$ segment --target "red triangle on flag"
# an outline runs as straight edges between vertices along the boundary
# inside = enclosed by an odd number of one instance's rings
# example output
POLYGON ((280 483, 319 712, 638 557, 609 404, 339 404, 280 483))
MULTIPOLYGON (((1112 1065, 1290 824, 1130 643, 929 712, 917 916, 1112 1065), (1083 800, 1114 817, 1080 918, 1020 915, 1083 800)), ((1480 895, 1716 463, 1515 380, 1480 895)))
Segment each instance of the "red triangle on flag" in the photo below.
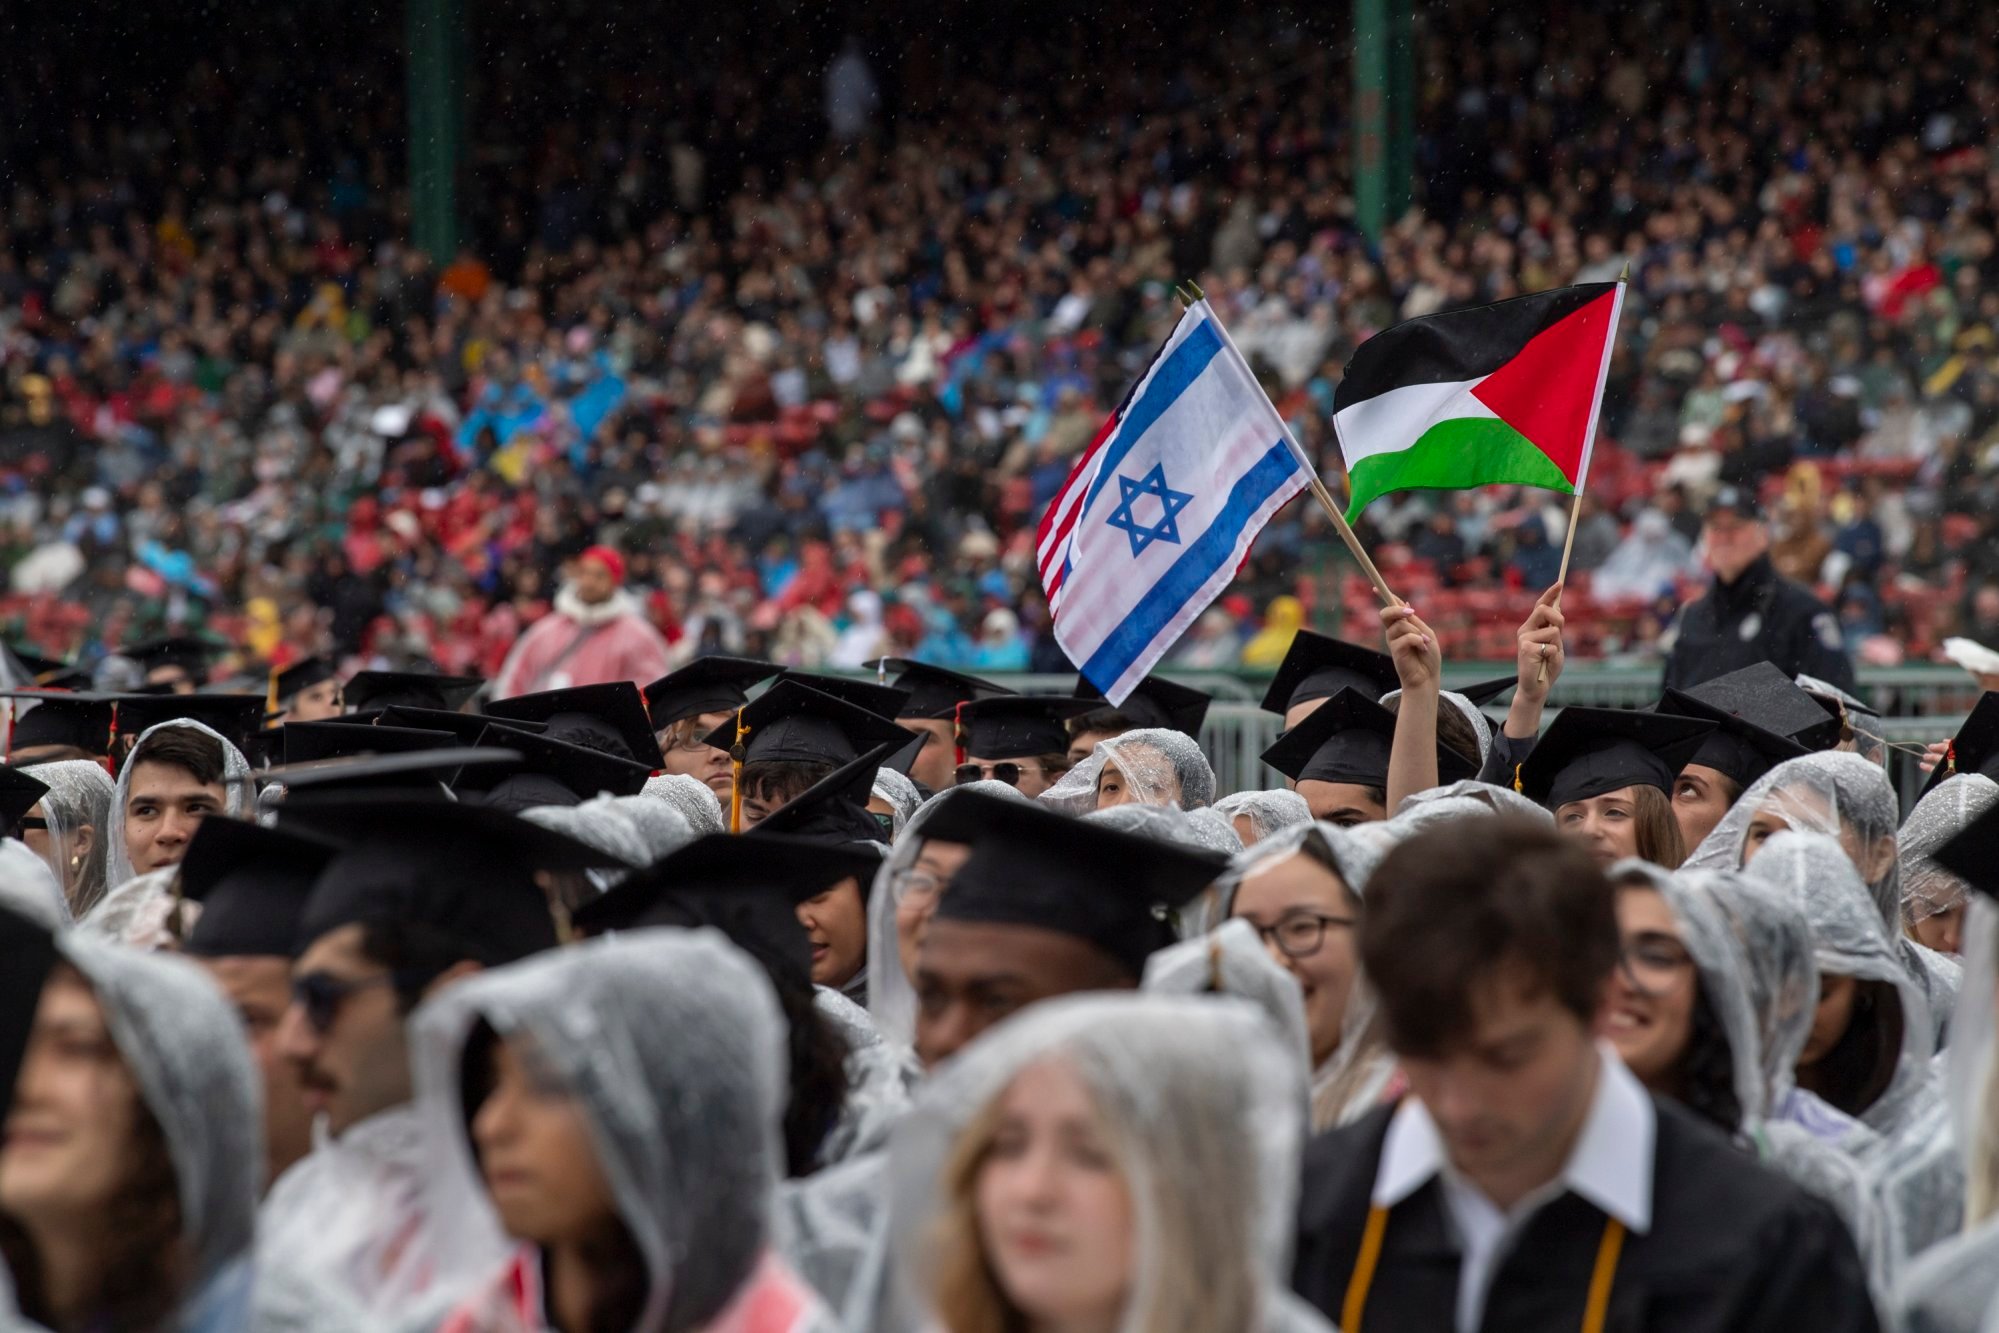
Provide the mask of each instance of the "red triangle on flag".
POLYGON ((1533 336, 1518 353, 1470 390, 1475 397, 1547 455, 1571 482, 1575 482, 1585 453, 1589 424, 1613 316, 1615 292, 1608 292, 1533 336))

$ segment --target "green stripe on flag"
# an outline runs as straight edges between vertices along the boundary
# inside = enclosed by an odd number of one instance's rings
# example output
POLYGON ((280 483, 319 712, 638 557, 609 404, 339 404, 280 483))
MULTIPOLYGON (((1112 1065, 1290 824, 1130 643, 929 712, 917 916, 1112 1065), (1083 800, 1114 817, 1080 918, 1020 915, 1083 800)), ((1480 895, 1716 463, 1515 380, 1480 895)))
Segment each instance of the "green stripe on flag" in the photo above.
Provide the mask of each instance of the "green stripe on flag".
POLYGON ((1496 418, 1459 417, 1434 424, 1408 449, 1365 457, 1353 466, 1349 475, 1352 498, 1347 516, 1352 523, 1369 502, 1389 492, 1417 489, 1462 489, 1491 484, 1522 484, 1573 494, 1573 486, 1556 463, 1518 431, 1496 418))

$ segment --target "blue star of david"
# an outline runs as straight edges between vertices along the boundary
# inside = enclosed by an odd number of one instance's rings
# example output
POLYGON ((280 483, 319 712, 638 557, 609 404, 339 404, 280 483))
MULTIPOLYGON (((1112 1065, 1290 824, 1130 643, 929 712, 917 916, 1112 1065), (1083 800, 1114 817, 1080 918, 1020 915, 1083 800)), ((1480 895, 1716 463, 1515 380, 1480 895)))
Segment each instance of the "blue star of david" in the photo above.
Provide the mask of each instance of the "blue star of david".
POLYGON ((1193 501, 1193 494, 1173 490, 1167 485, 1162 466, 1157 464, 1142 480, 1134 481, 1121 474, 1117 476, 1122 501, 1106 521, 1108 525, 1124 531, 1130 541, 1132 555, 1137 558, 1155 540, 1177 545, 1182 543, 1177 526, 1177 514, 1193 501), (1157 522, 1148 527, 1141 524, 1134 513, 1135 502, 1145 496, 1155 497, 1160 503, 1160 515, 1157 522))

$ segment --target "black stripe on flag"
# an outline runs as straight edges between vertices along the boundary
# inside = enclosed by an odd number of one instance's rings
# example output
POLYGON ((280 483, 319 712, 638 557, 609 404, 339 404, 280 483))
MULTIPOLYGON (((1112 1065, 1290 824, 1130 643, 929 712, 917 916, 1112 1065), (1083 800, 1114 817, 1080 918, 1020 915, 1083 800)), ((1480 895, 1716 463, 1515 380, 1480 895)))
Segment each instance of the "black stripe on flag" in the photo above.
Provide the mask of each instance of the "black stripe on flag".
POLYGON ((1454 310, 1407 320, 1380 332, 1361 345, 1350 360, 1335 395, 1335 412, 1403 385, 1471 380, 1491 373, 1518 354, 1531 338, 1589 303, 1614 291, 1616 283, 1595 283, 1522 296, 1486 306, 1454 310))

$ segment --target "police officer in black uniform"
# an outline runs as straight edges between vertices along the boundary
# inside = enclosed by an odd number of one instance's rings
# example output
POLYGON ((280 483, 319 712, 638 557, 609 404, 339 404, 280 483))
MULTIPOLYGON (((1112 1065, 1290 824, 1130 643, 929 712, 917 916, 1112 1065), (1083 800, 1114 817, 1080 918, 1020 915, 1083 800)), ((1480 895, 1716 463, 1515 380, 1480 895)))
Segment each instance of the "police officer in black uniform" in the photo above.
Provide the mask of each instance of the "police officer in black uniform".
POLYGON ((1854 669, 1845 652, 1838 619, 1809 589, 1778 574, 1768 555, 1769 535, 1757 499, 1750 489, 1724 485, 1710 504, 1703 529, 1703 543, 1716 580, 1708 593, 1681 610, 1665 671, 1664 687, 1683 690, 1759 661, 1770 661, 1790 677, 1803 671, 1853 691, 1854 669))

